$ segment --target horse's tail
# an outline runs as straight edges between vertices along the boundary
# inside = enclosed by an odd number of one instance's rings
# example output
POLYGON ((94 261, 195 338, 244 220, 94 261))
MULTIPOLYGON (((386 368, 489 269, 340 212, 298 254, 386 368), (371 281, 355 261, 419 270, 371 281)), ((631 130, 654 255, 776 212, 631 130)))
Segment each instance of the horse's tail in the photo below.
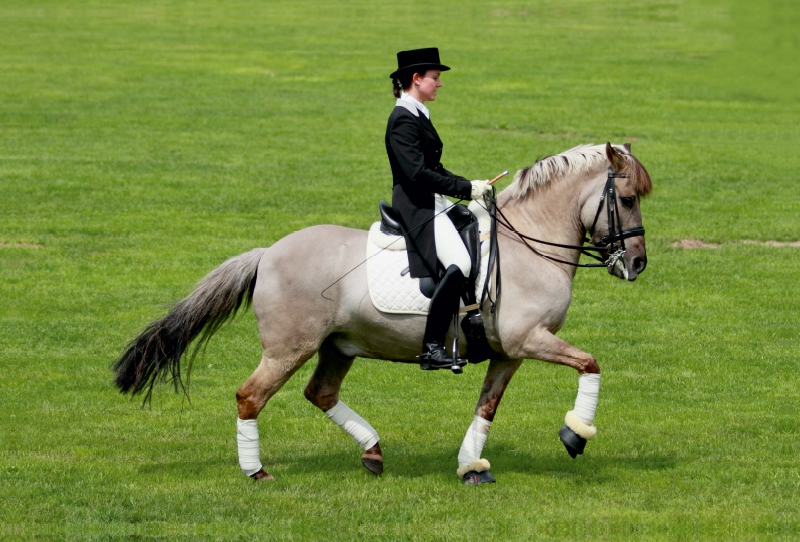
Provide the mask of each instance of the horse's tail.
POLYGON ((115 372, 114 382, 121 392, 136 395, 146 390, 145 403, 150 399, 154 385, 159 378, 163 381, 171 379, 177 392, 179 387, 187 393, 181 377, 180 361, 190 343, 200 336, 187 365, 186 376, 188 384, 192 363, 199 350, 225 322, 234 316, 238 309, 251 303, 257 275, 258 265, 265 249, 259 248, 229 259, 215 269, 202 280, 188 297, 179 302, 162 318, 152 322, 131 342, 110 368, 115 372))

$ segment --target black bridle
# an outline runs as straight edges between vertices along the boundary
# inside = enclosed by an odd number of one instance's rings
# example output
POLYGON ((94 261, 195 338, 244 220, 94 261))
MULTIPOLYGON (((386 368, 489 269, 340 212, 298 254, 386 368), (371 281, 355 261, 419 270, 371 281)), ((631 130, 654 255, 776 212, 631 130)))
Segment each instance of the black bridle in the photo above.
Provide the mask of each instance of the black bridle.
POLYGON ((624 239, 639 236, 644 236, 645 230, 643 226, 639 226, 628 230, 623 230, 616 199, 616 195, 615 178, 626 178, 630 175, 615 173, 611 167, 609 167, 608 177, 598 207, 590 232, 590 236, 594 236, 594 231, 604 200, 607 202, 607 213, 609 228, 609 233, 601 239, 597 246, 605 245, 610 247, 617 242, 621 243, 622 248, 624 248, 624 239))
POLYGON ((494 313, 501 293, 500 257, 497 241, 497 224, 501 224, 520 239, 527 248, 537 255, 547 260, 576 267, 590 268, 605 267, 611 269, 626 252, 624 239, 645 235, 644 227, 640 226, 627 230, 623 230, 617 202, 615 178, 628 178, 629 175, 616 173, 610 166, 604 190, 601 196, 595 217, 587 236, 585 230, 583 245, 570 245, 550 242, 525 235, 517 230, 497 206, 494 194, 490 195, 488 208, 493 224, 491 235, 488 270, 495 268, 495 296, 492 300, 489 290, 489 280, 485 281, 480 300, 481 310, 486 299, 491 303, 491 312, 494 313), (563 260, 541 252, 531 245, 529 241, 549 246, 575 250, 600 262, 593 264, 584 264, 563 260), (605 204, 609 231, 596 245, 590 240, 594 235, 597 222, 605 204), (608 255, 605 260, 592 252, 608 255))
POLYGON ((566 264, 571 266, 588 268, 595 267, 612 267, 624 255, 626 250, 624 240, 632 237, 643 236, 645 232, 645 227, 641 226, 626 230, 622 229, 622 223, 617 202, 615 178, 628 178, 629 175, 614 172, 613 168, 609 167, 607 180, 592 225, 584 239, 582 245, 568 245, 546 241, 525 235, 515 229, 499 208, 492 202, 494 213, 490 213, 495 220, 517 236, 530 250, 541 257, 554 262, 566 264), (529 241, 554 247, 577 250, 601 263, 592 264, 582 264, 560 259, 541 252, 529 244, 529 241), (597 244, 592 243, 591 239, 594 235, 598 219, 605 203, 608 221, 608 234, 600 239, 597 244), (592 252, 608 254, 605 260, 592 252))

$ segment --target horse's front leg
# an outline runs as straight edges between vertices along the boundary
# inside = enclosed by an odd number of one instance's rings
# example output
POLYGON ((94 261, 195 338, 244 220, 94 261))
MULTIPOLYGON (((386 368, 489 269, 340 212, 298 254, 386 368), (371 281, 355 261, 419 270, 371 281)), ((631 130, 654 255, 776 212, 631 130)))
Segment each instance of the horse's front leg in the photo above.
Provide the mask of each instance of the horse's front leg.
POLYGON ((458 455, 458 466, 457 474, 467 484, 493 483, 495 480, 489 471, 490 465, 486 459, 481 458, 482 451, 488 437, 488 433, 500 402, 510 380, 520 365, 522 360, 503 361, 491 360, 478 402, 475 411, 475 416, 467 431, 458 455))
POLYGON ((597 430, 593 423, 597 406, 600 386, 600 370, 596 359, 591 355, 573 346, 554 335, 548 329, 538 328, 527 340, 518 355, 522 357, 539 359, 545 361, 570 366, 579 372, 579 386, 574 408, 565 415, 565 425, 559 430, 559 436, 572 458, 583 453, 587 441, 596 437, 597 430))

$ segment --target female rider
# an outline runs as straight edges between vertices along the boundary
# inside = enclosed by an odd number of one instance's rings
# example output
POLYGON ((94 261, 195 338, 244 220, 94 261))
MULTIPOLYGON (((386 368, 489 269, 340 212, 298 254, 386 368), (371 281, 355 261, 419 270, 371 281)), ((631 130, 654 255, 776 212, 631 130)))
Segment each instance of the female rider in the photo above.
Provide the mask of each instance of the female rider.
POLYGON ((459 304, 460 295, 471 265, 470 257, 457 231, 445 212, 453 204, 443 196, 478 199, 491 190, 488 181, 471 181, 447 171, 440 163, 443 145, 430 120, 429 112, 424 103, 435 100, 437 89, 442 86, 439 75, 450 68, 440 63, 437 47, 397 52, 398 69, 390 75, 397 101, 388 121, 385 137, 385 144, 393 176, 392 207, 398 212, 406 229, 410 276, 422 279, 430 277, 436 285, 430 304, 423 341, 423 351, 420 356, 422 369, 449 368, 455 364, 444 348, 446 333, 459 304))

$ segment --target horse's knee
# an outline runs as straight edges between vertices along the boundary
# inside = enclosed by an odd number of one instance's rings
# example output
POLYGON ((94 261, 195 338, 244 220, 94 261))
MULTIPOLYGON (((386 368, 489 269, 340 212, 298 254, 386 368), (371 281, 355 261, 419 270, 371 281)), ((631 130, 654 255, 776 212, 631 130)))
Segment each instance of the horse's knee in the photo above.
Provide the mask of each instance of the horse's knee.
POLYGON ((578 370, 580 374, 599 374, 600 372, 599 366, 596 359, 592 356, 590 356, 582 362, 581 366, 578 370))
POLYGON ((318 408, 324 411, 326 411, 334 407, 338 401, 338 394, 317 386, 312 382, 309 383, 304 390, 304 395, 306 399, 318 408))

